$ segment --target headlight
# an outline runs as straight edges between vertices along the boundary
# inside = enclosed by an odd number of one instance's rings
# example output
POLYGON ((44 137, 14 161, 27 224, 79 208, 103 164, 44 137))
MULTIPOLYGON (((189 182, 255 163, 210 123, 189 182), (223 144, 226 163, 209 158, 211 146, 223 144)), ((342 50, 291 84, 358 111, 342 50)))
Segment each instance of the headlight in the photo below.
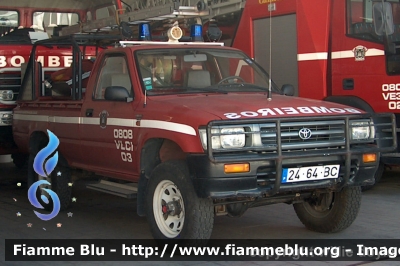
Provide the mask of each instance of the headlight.
MULTIPOLYGON (((232 127, 230 128, 212 128, 211 131, 212 138, 211 139, 213 149, 219 149, 221 148, 228 149, 244 147, 245 145, 245 136, 244 132, 245 132, 243 127, 232 127)), ((207 136, 206 129, 199 129, 200 136, 203 148, 207 150, 207 136)))
POLYGON ((14 94, 12 90, 0 90, 0 100, 9 101, 11 101, 13 98, 14 94))
POLYGON ((237 148, 244 147, 245 143, 245 139, 244 128, 222 128, 221 131, 220 142, 221 140, 221 146, 224 148, 237 148), (239 134, 242 133, 244 134, 239 134))
POLYGON ((351 127, 351 136, 352 140, 366 140, 370 138, 371 134, 370 122, 366 121, 354 121, 350 123, 351 127))

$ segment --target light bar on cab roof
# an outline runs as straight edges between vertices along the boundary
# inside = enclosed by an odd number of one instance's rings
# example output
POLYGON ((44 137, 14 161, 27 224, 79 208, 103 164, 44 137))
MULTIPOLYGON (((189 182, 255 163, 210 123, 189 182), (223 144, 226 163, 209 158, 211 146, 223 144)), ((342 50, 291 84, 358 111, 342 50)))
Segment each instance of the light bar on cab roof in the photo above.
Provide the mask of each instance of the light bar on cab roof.
POLYGON ((190 34, 192 41, 197 42, 203 42, 202 31, 202 25, 198 24, 195 24, 191 25, 191 32, 190 34))
POLYGON ((125 47, 129 45, 195 45, 214 46, 224 46, 224 43, 210 42, 168 42, 150 41, 121 41, 119 42, 122 47, 125 47))
POLYGON ((140 23, 139 26, 139 40, 144 41, 151 41, 151 34, 150 27, 149 23, 140 23))

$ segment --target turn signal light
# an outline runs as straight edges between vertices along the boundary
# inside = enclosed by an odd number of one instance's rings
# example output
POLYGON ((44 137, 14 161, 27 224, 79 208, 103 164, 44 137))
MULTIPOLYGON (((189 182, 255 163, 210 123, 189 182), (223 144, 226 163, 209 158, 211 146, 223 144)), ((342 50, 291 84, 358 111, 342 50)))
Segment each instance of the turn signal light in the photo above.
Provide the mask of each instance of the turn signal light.
POLYGON ((227 173, 239 173, 248 172, 250 171, 250 167, 249 163, 245 163, 241 164, 225 164, 224 167, 224 172, 227 173))
POLYGON ((376 162, 376 154, 363 154, 363 162, 365 163, 376 162))

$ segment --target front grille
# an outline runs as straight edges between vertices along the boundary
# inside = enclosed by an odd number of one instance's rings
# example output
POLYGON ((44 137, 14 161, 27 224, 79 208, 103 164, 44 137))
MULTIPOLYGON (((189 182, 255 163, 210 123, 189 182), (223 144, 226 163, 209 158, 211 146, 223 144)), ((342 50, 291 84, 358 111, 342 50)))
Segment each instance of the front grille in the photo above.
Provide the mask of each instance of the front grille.
MULTIPOLYGON (((313 149, 344 146, 345 140, 345 124, 344 120, 333 120, 331 121, 311 121, 289 122, 285 122, 281 123, 281 142, 283 151, 307 149, 313 149), (309 129, 312 135, 308 138, 302 139, 299 132, 303 129, 309 129)), ((262 144, 268 147, 275 147, 277 142, 276 135, 276 128, 274 128, 275 124, 268 124, 264 125, 260 125, 261 140, 262 144)))
POLYGON ((390 151, 394 149, 396 141, 394 118, 393 114, 375 114, 373 118, 368 114, 328 116, 277 118, 212 121, 207 125, 206 134, 207 148, 207 152, 211 161, 216 162, 236 162, 240 160, 252 161, 285 159, 314 158, 333 156, 349 156, 355 154, 390 151), (371 126, 372 137, 367 139, 355 140, 350 139, 352 128, 360 125, 360 123, 371 126), (303 130, 311 132, 308 136, 299 132, 303 130))
POLYGON ((9 71, 11 72, 6 72, 0 73, 0 90, 12 90, 14 94, 13 101, 16 101, 20 90, 21 84, 21 72, 17 71, 9 71))

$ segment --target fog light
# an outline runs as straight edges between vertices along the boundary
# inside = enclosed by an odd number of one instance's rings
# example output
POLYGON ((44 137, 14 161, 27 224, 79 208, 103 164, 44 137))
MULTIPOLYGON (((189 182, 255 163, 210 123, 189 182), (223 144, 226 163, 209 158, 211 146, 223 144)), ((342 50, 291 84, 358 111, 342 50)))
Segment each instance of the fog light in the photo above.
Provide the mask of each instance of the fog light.
POLYGON ((363 162, 365 163, 376 162, 376 154, 363 154, 363 162))
POLYGON ((12 113, 4 113, 0 115, 0 125, 10 125, 12 124, 12 120, 13 116, 12 113))
POLYGON ((245 163, 241 164, 225 164, 224 167, 224 172, 227 173, 239 173, 248 172, 250 171, 250 167, 249 163, 245 163))
POLYGON ((0 100, 9 101, 13 100, 14 94, 12 90, 0 90, 0 100))

